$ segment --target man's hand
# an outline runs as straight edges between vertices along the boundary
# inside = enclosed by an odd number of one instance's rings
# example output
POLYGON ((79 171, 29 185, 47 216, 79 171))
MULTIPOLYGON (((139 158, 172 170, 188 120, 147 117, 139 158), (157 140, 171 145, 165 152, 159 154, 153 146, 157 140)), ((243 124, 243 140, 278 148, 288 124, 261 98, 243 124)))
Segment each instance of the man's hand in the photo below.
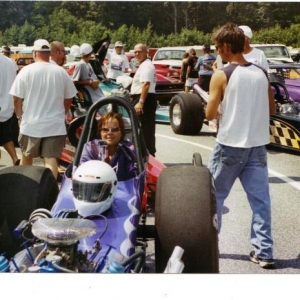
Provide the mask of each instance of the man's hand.
POLYGON ((134 107, 137 114, 139 115, 143 114, 143 105, 145 105, 139 102, 134 106, 134 107))
POLYGON ((100 83, 100 81, 96 79, 92 80, 92 82, 90 84, 91 87, 95 90, 97 90, 100 83))

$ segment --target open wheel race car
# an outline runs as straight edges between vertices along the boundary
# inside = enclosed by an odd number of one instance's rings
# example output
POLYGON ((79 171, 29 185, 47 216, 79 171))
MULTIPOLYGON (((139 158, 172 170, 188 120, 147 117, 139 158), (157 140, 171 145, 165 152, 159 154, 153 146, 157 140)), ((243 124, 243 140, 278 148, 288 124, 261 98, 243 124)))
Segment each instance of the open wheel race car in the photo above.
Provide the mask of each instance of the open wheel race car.
POLYGON ((163 273, 174 250, 178 245, 185 251, 181 259, 184 266, 183 273, 217 273, 219 269, 216 209, 213 181, 208 169, 203 167, 200 154, 195 152, 191 164, 167 167, 148 154, 133 106, 126 99, 119 97, 106 97, 93 105, 87 113, 74 158, 65 171, 60 190, 50 170, 39 166, 16 166, 4 168, 0 172, 0 270, 7 272, 112 273, 116 272, 135 273, 143 272, 145 266, 146 246, 149 239, 155 239, 155 266, 158 273, 163 273), (76 171, 80 169, 79 163, 84 144, 94 138, 97 124, 98 112, 102 105, 122 114, 126 125, 126 139, 133 142, 136 153, 135 161, 137 169, 136 176, 131 179, 117 182, 115 194, 111 207, 100 214, 81 216, 75 204, 73 190, 76 171), (147 210, 153 198, 155 201, 155 225, 147 225, 147 210))
MULTIPOLYGON (((269 73, 270 82, 274 95, 276 107, 276 113, 270 117, 270 145, 274 146, 278 148, 287 149, 294 151, 300 151, 300 106, 294 90, 292 90, 294 99, 291 99, 288 88, 291 90, 292 84, 287 82, 280 78, 273 72, 269 73)), ((198 84, 194 84, 192 92, 188 93, 179 93, 171 99, 169 111, 170 122, 172 129, 176 134, 189 135, 196 135, 201 131, 203 124, 211 125, 205 118, 205 110, 209 97, 207 90, 202 89, 198 84)), ((284 67, 282 65, 278 66, 275 66, 270 67, 277 70, 284 67)))

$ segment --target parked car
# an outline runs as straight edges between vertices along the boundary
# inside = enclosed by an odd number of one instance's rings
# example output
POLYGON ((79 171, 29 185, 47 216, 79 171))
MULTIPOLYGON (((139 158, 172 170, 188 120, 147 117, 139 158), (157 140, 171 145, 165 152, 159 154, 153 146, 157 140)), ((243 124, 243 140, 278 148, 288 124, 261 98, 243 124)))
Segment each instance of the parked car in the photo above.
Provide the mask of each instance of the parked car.
POLYGON ((73 161, 67 168, 59 191, 55 180, 50 170, 42 167, 32 166, 18 166, 8 167, 0 171, 0 189, 1 193, 0 204, 0 271, 9 272, 70 273, 104 273, 115 272, 119 269, 126 273, 138 273, 143 271, 145 260, 147 238, 155 239, 155 254, 156 272, 163 273, 175 246, 181 247, 185 253, 181 258, 184 265, 183 273, 218 273, 218 237, 216 217, 216 207, 213 181, 208 169, 202 166, 200 153, 195 153, 191 165, 179 165, 168 168, 150 155, 146 149, 136 114, 132 105, 123 97, 105 97, 90 107, 86 115, 84 125, 73 161), (127 123, 127 138, 133 142, 136 155, 137 174, 134 178, 118 182, 115 196, 111 208, 99 215, 81 217, 76 209, 72 186, 74 174, 80 168, 79 163, 84 144, 93 138, 97 125, 97 113, 101 107, 108 105, 113 111, 121 112, 127 123), (146 225, 147 207, 155 197, 155 225, 146 225))
POLYGON ((285 45, 279 44, 251 44, 251 46, 261 50, 264 52, 267 59, 269 63, 275 62, 284 63, 292 63, 294 62, 290 53, 288 49, 285 45))
MULTIPOLYGON (((180 76, 181 65, 184 53, 188 52, 191 48, 195 49, 197 56, 201 56, 204 55, 203 50, 203 46, 199 46, 195 45, 196 46, 189 46, 167 47, 163 47, 158 49, 154 56, 152 60, 155 66, 158 73, 167 76, 179 78, 180 76)), ((211 47, 211 53, 217 56, 217 53, 214 44, 211 47)))

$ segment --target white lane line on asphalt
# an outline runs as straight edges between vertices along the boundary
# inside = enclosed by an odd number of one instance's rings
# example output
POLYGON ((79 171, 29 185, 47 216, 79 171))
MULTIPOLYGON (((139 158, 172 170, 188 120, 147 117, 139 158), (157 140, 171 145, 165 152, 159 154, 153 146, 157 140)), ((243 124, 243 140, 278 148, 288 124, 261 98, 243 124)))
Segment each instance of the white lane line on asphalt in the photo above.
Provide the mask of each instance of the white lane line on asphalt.
MULTIPOLYGON (((269 170, 268 168, 269 173, 285 182, 290 185, 296 189, 300 191, 300 183, 295 181, 292 179, 288 177, 269 168, 269 170)), ((195 146, 201 148, 212 151, 213 149, 213 148, 197 143, 184 140, 178 138, 170 137, 165 135, 159 134, 157 134, 155 135, 164 138, 165 138, 176 141, 181 142, 195 146)))

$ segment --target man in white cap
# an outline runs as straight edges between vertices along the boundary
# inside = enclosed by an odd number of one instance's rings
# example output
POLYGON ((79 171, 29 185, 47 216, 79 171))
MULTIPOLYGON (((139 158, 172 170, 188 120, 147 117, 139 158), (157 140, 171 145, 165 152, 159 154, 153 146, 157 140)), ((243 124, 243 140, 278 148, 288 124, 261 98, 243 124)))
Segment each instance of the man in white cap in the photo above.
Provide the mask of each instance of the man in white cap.
POLYGON ((128 73, 129 65, 129 63, 127 57, 124 53, 124 49, 125 43, 124 45, 121 41, 117 41, 115 44, 115 51, 113 52, 107 52, 106 57, 109 61, 108 65, 108 69, 107 78, 109 78, 115 80, 119 76, 123 75, 124 73, 128 73))
POLYGON ((243 30, 245 37, 245 42, 243 55, 246 60, 255 64, 262 67, 267 70, 269 69, 269 65, 265 55, 263 51, 259 49, 250 46, 250 40, 252 39, 253 35, 252 31, 250 27, 245 25, 242 25, 238 27, 243 30))
POLYGON ((20 130, 19 143, 22 153, 21 165, 32 165, 33 158, 40 157, 44 158, 44 165, 51 170, 55 178, 57 178, 58 172, 58 168, 57 159, 61 156, 65 141, 66 136, 65 115, 68 111, 71 105, 73 97, 76 95, 77 91, 71 79, 64 69, 55 64, 49 63, 50 53, 50 46, 48 40, 40 39, 34 42, 33 49, 33 58, 35 62, 22 68, 18 74, 10 90, 10 94, 13 95, 14 101, 15 112, 19 121, 20 130))
POLYGON ((91 96, 91 100, 94 104, 96 102, 101 98, 105 96, 102 91, 99 87, 100 81, 94 71, 90 63, 89 62, 93 53, 93 47, 87 43, 83 43, 80 47, 79 51, 81 58, 80 62, 76 65, 72 78, 75 85, 82 86, 86 88, 91 96))

